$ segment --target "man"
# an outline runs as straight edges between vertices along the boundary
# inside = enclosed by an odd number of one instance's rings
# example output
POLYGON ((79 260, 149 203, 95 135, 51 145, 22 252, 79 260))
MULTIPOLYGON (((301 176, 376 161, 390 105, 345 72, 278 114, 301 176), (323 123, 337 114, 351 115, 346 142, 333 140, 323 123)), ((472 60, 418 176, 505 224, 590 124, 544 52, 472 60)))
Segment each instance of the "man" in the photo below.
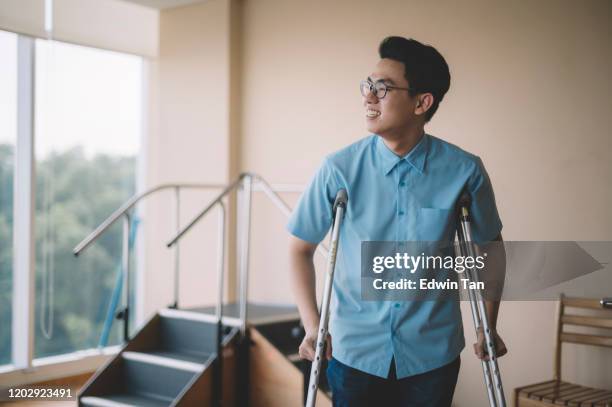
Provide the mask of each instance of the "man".
MULTIPOLYGON (((365 301, 361 299, 360 255, 361 241, 451 241, 454 237, 454 206, 462 191, 467 190, 472 198, 471 210, 473 239, 480 244, 501 239, 501 224, 489 178, 479 158, 424 132, 424 126, 432 118, 450 85, 450 74, 444 58, 432 47, 411 39, 388 37, 379 45, 380 60, 371 74, 361 84, 367 127, 371 135, 327 157, 302 197, 287 226, 292 235, 290 250, 293 289, 306 334, 299 351, 302 358, 313 360, 319 317, 316 301, 313 253, 328 231, 332 220, 332 203, 338 190, 346 188, 349 199, 347 211, 341 231, 331 306, 330 329, 326 350, 329 363, 327 374, 332 391, 334 406, 450 406, 460 366, 459 354, 465 345, 458 301, 365 301)), ((498 302, 486 301, 490 323, 495 330, 498 302)), ((479 358, 485 358, 483 335, 479 334, 474 349, 479 358)), ((498 357, 506 353, 505 345, 494 330, 498 357)), ((490 255, 504 264, 503 253, 493 251, 490 255)))

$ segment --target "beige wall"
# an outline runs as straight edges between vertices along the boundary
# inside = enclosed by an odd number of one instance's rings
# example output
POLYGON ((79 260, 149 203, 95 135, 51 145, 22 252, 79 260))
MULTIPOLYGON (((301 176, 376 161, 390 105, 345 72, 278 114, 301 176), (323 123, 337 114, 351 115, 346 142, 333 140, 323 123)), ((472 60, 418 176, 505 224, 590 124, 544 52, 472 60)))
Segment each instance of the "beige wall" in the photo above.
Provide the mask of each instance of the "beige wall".
MULTIPOLYGON (((157 76, 159 104, 154 102, 149 166, 149 185, 171 180, 192 181, 227 181, 236 169, 255 171, 274 183, 306 183, 325 155, 366 135, 357 84, 376 64, 378 41, 390 34, 408 36, 433 45, 445 56, 451 68, 452 86, 427 131, 481 156, 493 180, 506 240, 612 240, 612 208, 611 119, 611 4, 608 0, 471 1, 406 2, 255 0, 212 0, 204 4, 161 12, 160 53, 157 76)), ((511 352, 500 361, 509 399, 514 386, 551 378, 555 303, 503 303, 499 326, 511 352)), ((288 281, 287 236, 283 229, 285 220, 262 196, 254 198, 253 240, 250 296, 256 301, 292 302, 288 281)), ((166 304, 171 297, 171 262, 161 244, 172 228, 162 220, 169 202, 160 200, 150 204, 154 216, 148 239, 146 308, 150 311, 166 304)), ((612 358, 603 351, 574 347, 566 353, 566 377, 589 385, 610 387, 612 358)), ((186 276, 182 288, 190 304, 208 298, 201 272, 213 237, 195 233, 183 250, 201 253, 185 255, 186 276)), ((455 403, 458 407, 486 405, 479 365, 466 347, 455 403)), ((199 196, 186 203, 185 212, 195 210, 205 197, 199 196)), ((472 342, 471 321, 465 308, 466 339, 472 342)), ((286 193, 287 200, 294 203, 298 196, 286 193)))
MULTIPOLYGON (((434 45, 448 60, 452 77, 451 89, 426 130, 481 156, 492 177, 506 240, 612 240, 612 208, 611 119, 611 3, 607 1, 460 1, 412 2, 322 1, 247 0, 244 5, 242 135, 242 168, 260 173, 272 182, 306 183, 325 155, 366 135, 358 83, 372 70, 377 60, 377 44, 386 35, 403 35, 434 45)), ((555 303, 503 303, 498 328, 508 342, 510 354, 500 361, 509 398, 513 387, 551 378, 555 303)), ((251 295, 256 298, 280 301, 292 301, 288 286, 287 236, 283 231, 284 220, 261 198, 254 207, 259 214, 254 224, 251 295)), ((593 385, 612 387, 612 358, 603 351, 574 347, 565 353, 567 378, 593 385)), ((486 404, 479 365, 467 347, 454 403, 458 406, 480 406, 486 404)), ((463 307, 467 341, 472 342, 472 323, 468 308, 463 307)))
MULTIPOLYGON (((230 82, 229 1, 219 0, 200 4, 164 10, 160 14, 160 45, 159 58, 150 63, 149 135, 147 144, 147 186, 151 187, 164 183, 213 183, 224 184, 229 182, 232 163, 230 157, 230 82)), ((172 253, 164 246, 174 232, 173 191, 168 191, 148 199, 145 209, 143 229, 146 237, 146 258, 141 286, 143 293, 142 314, 145 318, 173 301, 174 283, 172 253)), ((210 303, 216 299, 217 213, 212 213, 185 237, 181 244, 180 305, 185 307, 210 303)), ((185 225, 213 196, 212 192, 187 191, 181 195, 181 224, 185 225)))

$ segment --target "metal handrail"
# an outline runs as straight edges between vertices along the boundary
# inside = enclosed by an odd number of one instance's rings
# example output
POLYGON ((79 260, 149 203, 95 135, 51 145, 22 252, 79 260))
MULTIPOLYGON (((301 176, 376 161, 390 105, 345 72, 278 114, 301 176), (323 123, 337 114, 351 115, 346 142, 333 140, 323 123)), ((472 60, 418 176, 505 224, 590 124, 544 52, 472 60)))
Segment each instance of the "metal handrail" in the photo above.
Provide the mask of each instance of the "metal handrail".
MULTIPOLYGON (((175 193, 175 226, 177 230, 180 228, 180 191, 182 188, 189 189, 217 189, 223 185, 212 184, 174 183, 176 184, 163 184, 136 195, 131 198, 120 207, 103 222, 88 236, 73 249, 73 254, 77 256, 94 242, 111 227, 114 223, 123 218, 122 270, 123 278, 123 307, 116 315, 118 319, 122 319, 124 328, 123 333, 125 342, 129 341, 129 327, 130 301, 129 272, 130 259, 129 237, 131 232, 130 211, 139 201, 157 192, 167 189, 174 189, 175 193)), ((175 280, 174 289, 174 303, 169 307, 178 308, 179 268, 179 248, 177 244, 173 251, 174 259, 174 276, 175 280)))
MULTIPOLYGON (((273 189, 267 181, 257 174, 251 173, 242 173, 236 180, 229 185, 219 194, 167 243, 168 249, 174 245, 205 216, 217 205, 223 203, 222 199, 233 190, 241 185, 244 189, 238 192, 244 195, 243 199, 238 199, 239 203, 237 220, 239 245, 238 253, 240 276, 240 309, 241 331, 244 336, 247 327, 248 267, 248 263, 250 243, 250 228, 251 196, 253 189, 253 180, 257 181, 262 190, 266 195, 286 216, 290 216, 291 210, 289 206, 273 189), (240 208, 240 203, 244 204, 245 208, 240 208)), ((325 257, 328 255, 328 249, 323 244, 319 244, 316 251, 325 257)))
MULTIPOLYGON (((166 245, 169 249, 179 240, 209 212, 213 209, 216 204, 226 195, 234 189, 238 187, 243 178, 247 176, 258 181, 261 189, 264 193, 281 211, 285 216, 289 217, 292 211, 290 207, 271 186, 264 178, 256 174, 245 172, 240 175, 233 183, 228 186, 216 197, 182 229, 174 237, 170 239, 166 245)), ((317 247, 317 250, 322 256, 327 257, 328 253, 328 249, 324 243, 320 243, 317 247)))
MULTIPOLYGON (((251 206, 252 182, 255 175, 250 173, 242 173, 237 179, 230 184, 221 192, 182 229, 166 244, 168 248, 172 247, 207 214, 215 207, 219 204, 223 208, 223 198, 235 189, 240 186, 244 189, 239 191, 238 202, 238 215, 237 223, 239 239, 241 239, 238 252, 239 257, 240 279, 240 309, 241 331, 243 335, 246 333, 247 311, 248 271, 248 263, 250 240, 250 218, 251 206), (244 208, 239 207, 245 201, 246 214, 244 208), (244 198, 240 196, 244 194, 244 198)), ((222 305, 218 304, 217 309, 221 309, 222 305)))
POLYGON ((228 194, 234 189, 239 186, 243 178, 249 174, 243 172, 236 180, 230 184, 209 203, 205 208, 188 223, 188 225, 183 228, 167 243, 167 247, 170 248, 188 231, 203 217, 211 210, 228 194))
MULTIPOLYGON (((242 173, 238 178, 226 187, 202 210, 182 229, 167 243, 167 247, 170 248, 178 243, 181 238, 207 214, 215 207, 219 205, 224 217, 225 211, 225 207, 223 202, 223 198, 239 186, 248 181, 249 186, 253 176, 247 173, 242 173)), ((249 244, 247 235, 246 244, 243 243, 240 248, 241 289, 246 288, 246 280, 245 276, 248 272, 248 248, 249 244)), ((241 315, 242 325, 241 330, 244 335, 246 328, 246 296, 240 295, 241 302, 241 315)), ((221 324, 222 304, 222 296, 220 295, 218 299, 217 307, 218 323, 221 324)), ((247 221, 247 233, 251 229, 247 221)), ((249 187, 248 196, 249 201, 251 191, 249 187)), ((221 241, 221 248, 224 244, 224 241, 221 241)), ((223 248, 220 257, 223 258, 223 248)), ((250 205, 248 211, 250 217, 250 205)), ((224 263, 221 260, 221 265, 224 263)), ((240 221, 237 223, 240 225, 240 221)))
MULTIPOLYGON (((269 199, 288 217, 290 216, 292 211, 289 206, 271 186, 265 179, 255 174, 252 174, 254 178, 256 178, 259 183, 262 190, 269 199)), ((316 251, 325 258, 329 257, 328 256, 328 249, 326 245, 322 242, 317 245, 316 251)))
POLYGON ((183 183, 176 183, 174 184, 163 184, 149 189, 144 192, 135 195, 127 201, 105 220, 73 249, 73 253, 76 257, 96 240, 123 215, 131 209, 141 200, 150 195, 162 190, 173 188, 198 189, 221 189, 225 184, 205 184, 183 183))
MULTIPOLYGON (((163 184, 136 195, 131 198, 114 212, 91 233, 72 250, 76 257, 87 248, 120 218, 124 217, 124 240, 127 233, 129 237, 129 212, 140 200, 159 191, 167 189, 174 189, 176 194, 176 224, 177 234, 166 244, 169 248, 174 246, 175 254, 175 302, 171 307, 178 308, 178 275, 179 271, 178 248, 178 241, 207 214, 216 206, 220 205, 225 213, 223 198, 235 189, 242 187, 238 197, 239 205, 243 200, 245 208, 238 207, 238 219, 239 235, 243 237, 239 247, 240 285, 241 331, 245 332, 247 319, 248 273, 248 260, 250 241, 250 209, 251 195, 253 191, 262 191, 283 214, 288 217, 291 213, 291 208, 265 179, 256 174, 244 172, 229 185, 219 184, 201 184, 185 183, 163 184), (180 188, 211 189, 223 189, 215 198, 181 230, 179 224, 180 188), (253 183, 254 179, 257 183, 253 183)), ((124 288, 125 307, 119 315, 124 319, 124 335, 126 342, 129 338, 128 333, 129 288, 127 287, 129 270, 129 252, 123 246, 123 263, 125 281, 124 288)), ((323 244, 319 244, 316 251, 326 258, 328 254, 328 248, 323 244)), ((285 192, 298 192, 301 190, 285 185, 281 189, 285 192)))

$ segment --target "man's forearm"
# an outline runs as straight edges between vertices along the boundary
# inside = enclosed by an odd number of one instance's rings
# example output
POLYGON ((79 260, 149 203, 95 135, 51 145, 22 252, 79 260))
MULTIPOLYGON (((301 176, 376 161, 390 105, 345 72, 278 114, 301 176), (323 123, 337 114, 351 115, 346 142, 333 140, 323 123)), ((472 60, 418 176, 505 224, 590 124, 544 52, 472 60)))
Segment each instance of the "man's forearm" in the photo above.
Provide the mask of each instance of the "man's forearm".
POLYGON ((486 301, 485 302, 485 306, 487 311, 487 315, 489 323, 491 329, 496 330, 497 319, 500 302, 498 301, 488 300, 486 301))
POLYGON ((488 291, 487 299, 485 302, 489 324, 492 329, 496 330, 498 313, 504 284, 506 269, 506 258, 503 240, 501 234, 487 246, 487 268, 485 271, 488 275, 487 283, 493 286, 488 291))
POLYGON ((319 315, 316 300, 316 280, 315 269, 312 255, 304 253, 291 253, 291 276, 292 288, 296 301, 300 315, 306 331, 316 330, 319 323, 319 315))

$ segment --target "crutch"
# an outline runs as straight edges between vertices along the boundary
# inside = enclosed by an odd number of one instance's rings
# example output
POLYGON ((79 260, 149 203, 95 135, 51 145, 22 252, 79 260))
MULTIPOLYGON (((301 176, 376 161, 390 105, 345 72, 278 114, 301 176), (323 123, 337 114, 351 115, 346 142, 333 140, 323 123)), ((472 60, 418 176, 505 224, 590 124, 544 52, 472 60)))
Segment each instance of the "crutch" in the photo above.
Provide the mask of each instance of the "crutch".
POLYGON ((328 332, 329 308, 332 291, 333 281, 339 237, 339 232, 346 209, 348 198, 347 193, 345 189, 341 189, 336 196, 333 207, 333 217, 329 251, 327 263, 327 272, 322 301, 319 326, 315 349, 315 356, 312 362, 307 395, 306 407, 314 407, 316 399, 323 354, 324 346, 328 332))
MULTIPOLYGON (((489 361, 482 360, 482 367, 484 376, 484 380, 488 395, 489 401, 491 407, 505 407, 506 403, 503 388, 499 366, 498 365, 494 341, 491 332, 483 295, 480 290, 468 288, 468 292, 473 320, 477 336, 479 328, 483 328, 485 339, 486 349, 489 356, 489 361)), ((460 256, 475 258, 477 252, 472 242, 471 229, 471 222, 469 210, 471 202, 471 196, 467 193, 463 193, 458 202, 459 212, 459 226, 457 230, 459 242, 458 249, 460 256)), ((476 271, 472 268, 466 268, 466 274, 470 282, 478 283, 479 279, 476 271)))

